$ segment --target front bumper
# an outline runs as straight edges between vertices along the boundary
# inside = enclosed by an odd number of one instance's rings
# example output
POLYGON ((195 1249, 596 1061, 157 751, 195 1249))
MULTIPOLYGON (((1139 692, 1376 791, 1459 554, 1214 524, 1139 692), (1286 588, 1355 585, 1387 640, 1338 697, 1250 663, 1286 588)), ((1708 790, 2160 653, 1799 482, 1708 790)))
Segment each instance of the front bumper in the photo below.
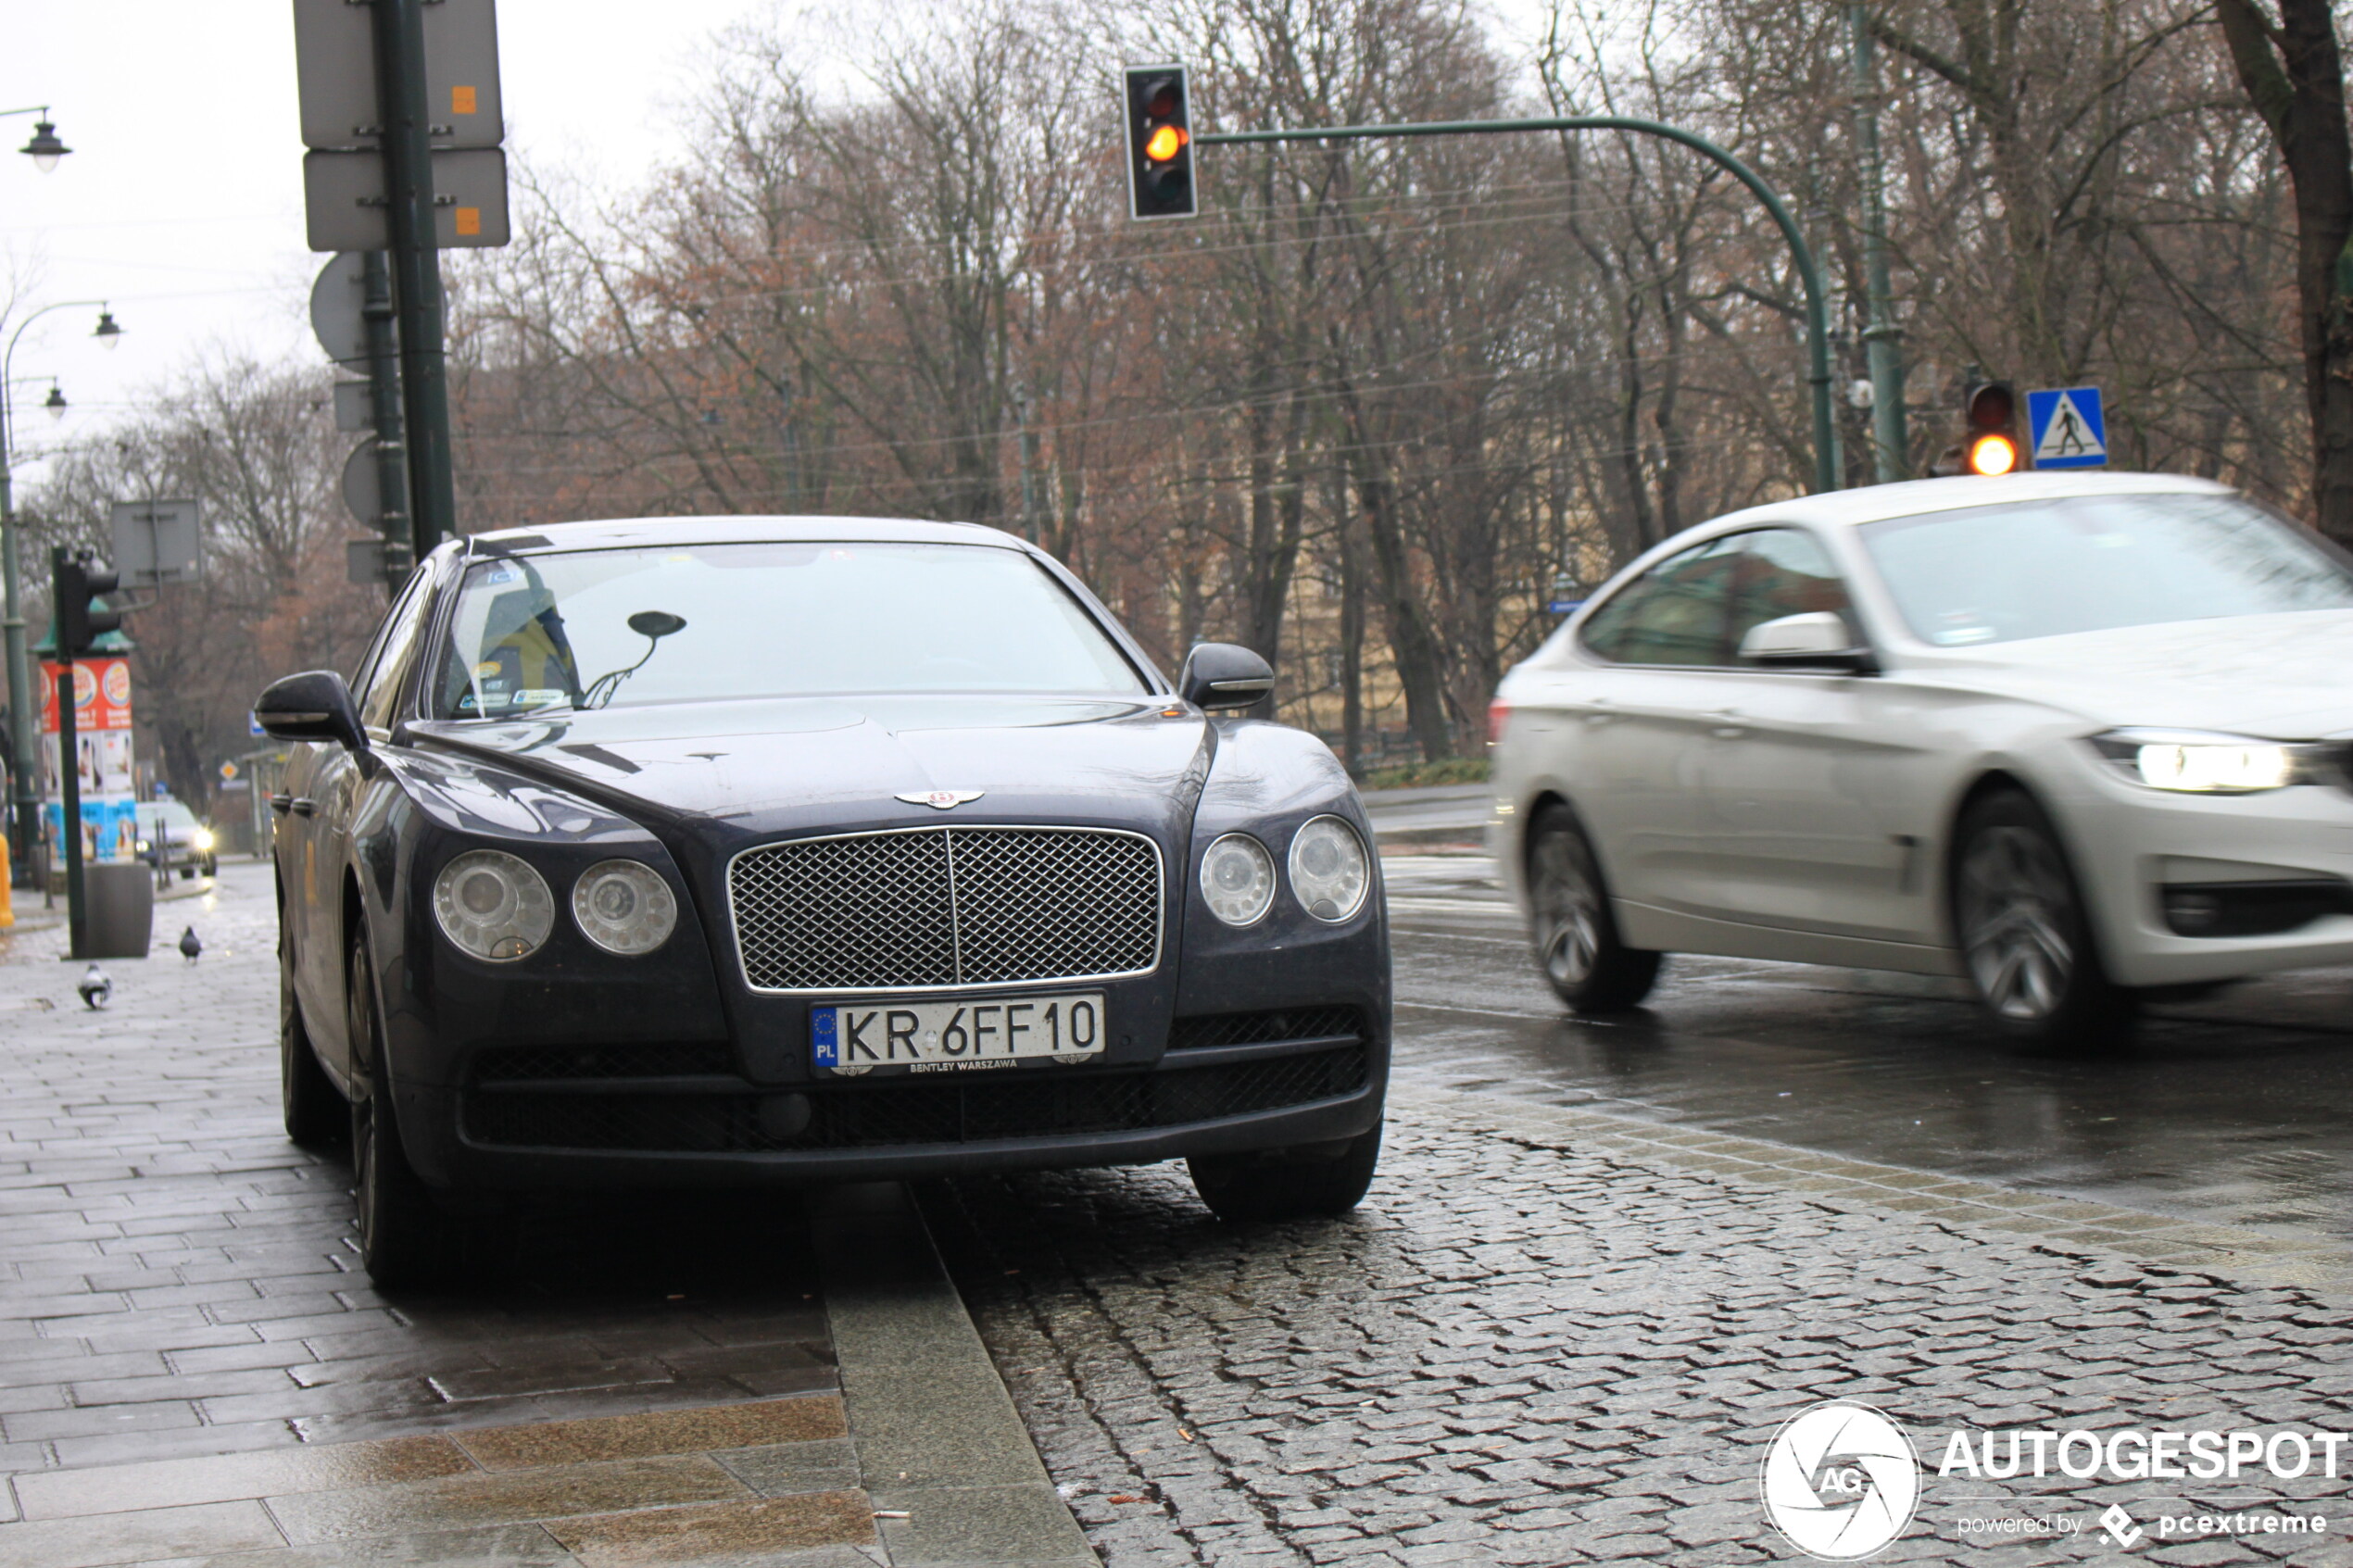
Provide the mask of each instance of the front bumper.
POLYGON ((2353 794, 2333 784, 2307 784, 2244 796, 2174 795, 2111 779, 2084 765, 2094 774, 2057 803, 2112 980, 2129 986, 2204 983, 2292 969, 2353 963, 2353 794), (2290 927, 2229 935, 2234 928, 2276 926, 2292 915, 2290 927))
POLYGON ((729 1073, 649 1073, 634 1078, 472 1077, 461 1087, 404 1086, 397 1089, 404 1146, 431 1185, 484 1193, 567 1189, 781 1185, 1026 1169, 1147 1163, 1188 1155, 1240 1152, 1352 1138, 1379 1123, 1389 1047, 1370 1010, 1303 1009, 1180 1023, 1202 1043, 1175 1047, 1151 1065, 1027 1067, 994 1073, 865 1079, 796 1085, 758 1085, 729 1073))

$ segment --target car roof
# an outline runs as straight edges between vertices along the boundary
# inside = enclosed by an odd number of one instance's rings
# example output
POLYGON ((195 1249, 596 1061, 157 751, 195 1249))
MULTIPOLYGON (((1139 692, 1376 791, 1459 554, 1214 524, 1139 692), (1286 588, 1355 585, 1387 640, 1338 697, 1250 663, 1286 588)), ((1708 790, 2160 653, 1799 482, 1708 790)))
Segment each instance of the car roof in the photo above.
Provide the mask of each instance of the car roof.
POLYGON ((2192 476, 2135 472, 2032 471, 1995 477, 1962 476, 1877 484, 1777 501, 1718 517, 1706 525, 1708 531, 1771 521, 1801 521, 1835 527, 1852 527, 1896 517, 1983 506, 2080 496, 2183 492, 2233 495, 2232 487, 2192 476))
POLYGON ((470 536, 473 545, 517 554, 663 545, 839 541, 975 545, 1024 550, 1028 547, 1014 535, 979 524, 884 518, 791 515, 730 515, 590 520, 478 533, 470 536))

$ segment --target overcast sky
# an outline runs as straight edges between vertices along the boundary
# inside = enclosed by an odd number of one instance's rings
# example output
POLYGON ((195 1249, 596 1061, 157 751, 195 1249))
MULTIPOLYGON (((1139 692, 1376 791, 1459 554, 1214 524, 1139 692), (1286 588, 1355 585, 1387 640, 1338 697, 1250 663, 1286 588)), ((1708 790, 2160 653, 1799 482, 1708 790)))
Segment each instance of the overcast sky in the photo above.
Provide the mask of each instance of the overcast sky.
MULTIPOLYGON (((315 353, 303 312, 309 283, 325 259, 306 250, 291 0, 0 0, 0 110, 45 104, 71 153, 47 176, 17 152, 33 133, 32 115, 0 119, 0 306, 12 271, 20 295, 13 320, 52 301, 106 298, 127 334, 107 353, 90 338, 95 308, 61 309, 31 328, 14 359, 15 377, 56 377, 73 408, 57 426, 37 412, 47 383, 13 388, 19 454, 90 431, 200 352, 214 347, 275 357, 315 353)), ((675 106, 692 93, 692 67, 719 30, 771 8, 763 0, 497 0, 509 149, 536 163, 625 189, 682 151, 675 106)), ((1497 0, 1509 32, 1531 27, 1543 0, 1497 0)))
MULTIPOLYGON (((74 151, 45 177, 18 149, 31 136, 33 116, 0 119, 0 269, 13 265, 29 307, 87 297, 106 297, 127 334, 110 353, 91 342, 95 308, 60 310, 31 328, 15 357, 14 376, 56 376, 74 408, 60 427, 35 412, 47 386, 15 387, 20 448, 82 431, 211 343, 277 356, 308 350, 302 304, 323 258, 306 250, 290 0, 0 0, 0 110, 49 103, 59 137, 74 151)), ((715 31, 765 8, 764 0, 497 0, 509 148, 626 185, 680 149, 669 106, 686 94, 690 64, 715 31)))

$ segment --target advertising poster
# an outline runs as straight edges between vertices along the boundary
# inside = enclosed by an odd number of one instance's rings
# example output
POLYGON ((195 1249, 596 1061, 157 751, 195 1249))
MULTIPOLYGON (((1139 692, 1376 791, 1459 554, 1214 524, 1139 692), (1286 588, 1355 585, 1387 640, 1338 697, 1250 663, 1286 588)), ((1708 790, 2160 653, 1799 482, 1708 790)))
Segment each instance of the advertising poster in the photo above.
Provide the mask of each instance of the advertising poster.
MULTIPOLYGON (((76 661, 74 684, 77 781, 85 860, 132 859, 135 855, 135 789, 131 681, 127 659, 117 657, 76 661)), ((60 763, 61 728, 56 705, 60 665, 44 662, 42 749, 44 815, 52 843, 62 843, 63 811, 60 763)))

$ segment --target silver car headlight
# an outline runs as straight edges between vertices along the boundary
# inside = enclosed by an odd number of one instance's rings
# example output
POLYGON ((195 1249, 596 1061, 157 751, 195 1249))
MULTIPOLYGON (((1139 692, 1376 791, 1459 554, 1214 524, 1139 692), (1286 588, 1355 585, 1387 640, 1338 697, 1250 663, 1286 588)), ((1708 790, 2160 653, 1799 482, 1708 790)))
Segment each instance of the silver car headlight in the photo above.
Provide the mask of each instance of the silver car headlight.
POLYGON ((2244 794, 2272 790, 2324 778, 2328 764, 2325 747, 2200 732, 2124 728, 2092 737, 2091 745, 2127 778, 2149 787, 2182 793, 2244 794))
POLYGON ((1301 827, 1293 838, 1289 856, 1290 879, 1294 896, 1310 915, 1327 922, 1341 922, 1353 917, 1363 906, 1371 884, 1370 863, 1363 843, 1352 826, 1340 818, 1327 815, 1314 818, 1301 827))
POLYGON ((630 859, 611 859, 593 865, 577 879, 572 894, 572 910, 583 933, 599 947, 623 957, 648 953, 662 945, 676 927, 677 905, 669 885, 653 868, 630 859))
POLYGON ((1213 913, 1225 923, 1239 927, 1252 924, 1266 913, 1275 894, 1275 870, 1271 856, 1256 839, 1237 832, 1214 840, 1202 856, 1199 880, 1203 897, 1213 913))
POLYGON ((474 850, 458 856, 445 866, 434 882, 434 909, 443 933, 459 947, 479 958, 502 962, 524 958, 543 945, 553 927, 555 903, 547 882, 534 867, 513 855, 493 850, 474 850))

